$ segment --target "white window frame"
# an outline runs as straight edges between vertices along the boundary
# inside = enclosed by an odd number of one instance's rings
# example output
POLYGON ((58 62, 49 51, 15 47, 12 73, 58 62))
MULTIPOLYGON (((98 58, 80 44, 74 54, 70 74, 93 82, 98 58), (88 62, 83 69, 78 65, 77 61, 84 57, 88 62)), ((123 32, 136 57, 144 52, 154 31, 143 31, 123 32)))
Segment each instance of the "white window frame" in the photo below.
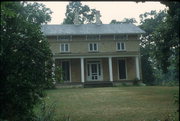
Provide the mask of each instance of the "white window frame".
POLYGON ((88 51, 91 52, 98 52, 99 49, 98 44, 98 43, 88 43, 88 51), (92 47, 92 50, 90 50, 90 44, 94 45, 92 47), (94 46, 96 44, 96 46, 97 50, 94 50, 94 46))
POLYGON ((126 51, 126 43, 125 42, 116 42, 116 51, 126 51), (124 44, 124 49, 122 49, 122 43, 124 44), (118 48, 118 44, 120 44, 120 48, 118 48))
POLYGON ((70 44, 68 43, 61 43, 60 46, 60 52, 63 53, 70 52, 70 44), (68 49, 67 52, 65 48, 67 44, 68 45, 68 49), (62 48, 62 44, 64 49, 62 50, 61 46, 62 48))

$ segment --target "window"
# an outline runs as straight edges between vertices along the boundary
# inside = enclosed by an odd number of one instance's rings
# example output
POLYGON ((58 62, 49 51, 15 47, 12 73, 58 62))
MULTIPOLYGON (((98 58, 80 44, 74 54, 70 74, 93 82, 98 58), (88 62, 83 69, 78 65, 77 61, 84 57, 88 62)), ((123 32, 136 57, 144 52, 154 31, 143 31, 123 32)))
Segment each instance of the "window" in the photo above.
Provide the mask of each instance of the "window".
POLYGON ((125 60, 119 60, 118 62, 119 66, 118 71, 119 69, 119 79, 126 79, 126 64, 125 60))
POLYGON ((128 40, 128 35, 114 35, 114 40, 128 40))
POLYGON ((60 52, 70 52, 69 44, 67 43, 64 43, 60 44, 60 52))
POLYGON ((71 40, 72 38, 72 36, 64 35, 60 35, 62 36, 57 36, 57 40, 71 40))
POLYGON ((62 70, 62 80, 65 81, 70 81, 70 62, 68 61, 63 61, 61 62, 62 66, 61 64, 62 70))
POLYGON ((89 43, 89 51, 94 52, 98 51, 98 43, 89 43))
POLYGON ((100 40, 100 35, 87 35, 86 38, 86 40, 100 40))
POLYGON ((123 42, 117 42, 117 51, 125 51, 126 50, 125 45, 125 43, 123 42))

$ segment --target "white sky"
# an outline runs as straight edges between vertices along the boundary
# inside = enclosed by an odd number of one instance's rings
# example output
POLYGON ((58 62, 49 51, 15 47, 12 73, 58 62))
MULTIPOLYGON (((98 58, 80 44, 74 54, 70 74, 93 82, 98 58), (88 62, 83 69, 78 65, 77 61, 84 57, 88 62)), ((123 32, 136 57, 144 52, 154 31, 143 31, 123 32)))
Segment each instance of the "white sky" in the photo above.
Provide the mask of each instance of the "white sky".
MULTIPOLYGON (((120 2, 122 1, 116 2, 109 2, 111 1, 103 2, 99 2, 95 1, 93 2, 87 1, 89 2, 82 1, 84 2, 80 2, 84 5, 88 5, 91 9, 95 9, 100 11, 101 15, 101 18, 100 18, 104 25, 105 24, 109 24, 111 20, 115 19, 119 21, 123 20, 123 18, 135 18, 138 23, 136 25, 140 22, 139 15, 152 10, 157 10, 159 13, 159 10, 162 10, 166 8, 165 5, 164 5, 159 2, 143 2, 145 3, 140 2, 138 3, 129 1, 125 2, 120 2)), ((60 2, 54 1, 56 2, 52 2, 48 1, 50 2, 39 2, 37 3, 42 3, 46 5, 47 8, 50 8, 53 13, 52 12, 51 18, 52 16, 51 22, 47 23, 50 24, 60 24, 62 23, 64 18, 65 18, 66 6, 67 6, 69 2, 60 2)))

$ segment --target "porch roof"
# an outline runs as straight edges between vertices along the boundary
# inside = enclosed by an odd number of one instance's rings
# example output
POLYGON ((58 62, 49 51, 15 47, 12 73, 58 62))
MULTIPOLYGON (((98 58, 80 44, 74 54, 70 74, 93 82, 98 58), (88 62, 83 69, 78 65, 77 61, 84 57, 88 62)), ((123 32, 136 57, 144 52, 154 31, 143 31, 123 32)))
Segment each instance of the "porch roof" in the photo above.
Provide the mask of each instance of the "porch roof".
POLYGON ((65 54, 55 53, 53 55, 54 58, 64 58, 62 59, 67 58, 100 58, 115 57, 132 57, 139 56, 139 52, 137 51, 128 51, 123 52, 119 52, 115 53, 113 52, 109 52, 93 53, 78 53, 74 54, 70 53, 65 54))
POLYGON ((59 35, 93 35, 114 34, 142 34, 146 32, 144 31, 138 27, 133 24, 99 24, 101 25, 93 24, 83 24, 77 25, 71 24, 67 24, 61 25, 55 24, 53 25, 42 25, 41 31, 42 31, 44 35, 48 36, 59 35))

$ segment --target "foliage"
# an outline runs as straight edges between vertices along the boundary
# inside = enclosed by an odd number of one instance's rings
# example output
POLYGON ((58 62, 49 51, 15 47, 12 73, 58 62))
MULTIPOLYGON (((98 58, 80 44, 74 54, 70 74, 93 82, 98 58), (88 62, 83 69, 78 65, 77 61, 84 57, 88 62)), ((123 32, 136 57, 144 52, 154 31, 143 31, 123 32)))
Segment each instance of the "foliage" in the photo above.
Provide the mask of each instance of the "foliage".
POLYGON ((139 86, 138 85, 140 81, 138 78, 135 78, 133 81, 133 85, 135 86, 139 86))
POLYGON ((180 47, 179 43, 180 23, 180 3, 178 2, 161 2, 170 8, 167 11, 168 15, 164 21, 156 27, 154 32, 153 33, 153 40, 156 45, 154 54, 157 61, 162 69, 163 73, 167 73, 168 72, 168 68, 171 64, 169 60, 174 57, 174 61, 176 69, 176 78, 179 79, 179 47, 180 47))
POLYGON ((175 86, 179 85, 179 81, 177 81, 176 76, 175 68, 172 64, 168 69, 168 71, 165 75, 162 71, 163 70, 158 69, 160 70, 156 69, 154 70, 154 74, 156 78, 156 82, 155 83, 156 85, 171 86, 175 86))
POLYGON ((38 121, 56 121, 55 116, 55 103, 49 104, 46 103, 44 99, 41 104, 40 102, 40 107, 38 111, 36 111, 36 118, 33 120, 38 121))
POLYGON ((62 78, 63 74, 62 75, 63 71, 62 68, 63 67, 57 66, 55 68, 55 77, 54 77, 56 82, 63 82, 65 80, 62 80, 63 76, 62 78))
POLYGON ((46 81, 44 82, 45 86, 46 89, 50 89, 55 88, 55 82, 53 72, 53 59, 52 58, 50 59, 47 61, 46 60, 46 65, 47 69, 45 70, 46 78, 45 77, 46 81))
POLYGON ((116 24, 129 23, 136 23, 138 22, 134 19, 136 18, 125 18, 121 21, 117 21, 113 19, 110 23, 111 24, 116 24))
POLYGON ((147 53, 146 55, 146 48, 142 48, 141 46, 140 50, 141 54, 141 63, 142 75, 142 79, 143 83, 147 84, 148 85, 152 85, 150 86, 155 85, 155 77, 153 72, 154 72, 152 65, 152 63, 153 62, 149 61, 149 54, 147 53))
POLYGON ((94 23, 95 23, 95 15, 97 10, 95 9, 90 9, 89 6, 85 5, 82 5, 82 3, 78 1, 74 2, 69 2, 69 3, 66 7, 66 12, 65 14, 66 18, 64 19, 63 24, 74 24, 73 21, 75 17, 75 12, 76 8, 79 13, 79 20, 81 24, 94 23))
POLYGON ((34 114, 33 109, 35 104, 40 101, 42 96, 44 96, 43 89, 48 78, 45 72, 45 70, 49 68, 44 63, 49 60, 52 55, 49 46, 42 33, 40 29, 42 27, 39 25, 46 23, 50 21, 50 17, 51 11, 47 8, 45 8, 43 4, 34 3, 30 4, 26 2, 1 2, 1 31, 0 38, 1 36, 0 46, 1 44, 0 51, 0 60, 1 64, 0 69, 1 74, 0 89, 0 103, 1 101, 0 108, 0 117, 2 120, 17 121, 29 121, 33 120, 34 114))
POLYGON ((179 34, 176 34, 179 32, 179 28, 175 25, 179 25, 177 19, 180 18, 178 11, 179 11, 179 8, 173 8, 172 6, 176 6, 177 7, 179 4, 175 2, 171 2, 172 7, 167 10, 161 11, 158 13, 155 11, 147 12, 143 14, 140 15, 141 23, 140 28, 141 28, 147 32, 142 36, 141 41, 141 56, 142 68, 143 82, 151 85, 156 84, 168 84, 172 83, 176 84, 179 79, 179 38, 179 34), (152 80, 156 80, 156 82, 152 82, 152 80), (173 13, 173 15, 169 14, 173 13))
POLYGON ((126 82, 122 82, 122 86, 126 86, 124 87, 129 86, 126 82))
POLYGON ((156 75, 155 71, 158 70, 157 66, 159 65, 156 61, 153 54, 154 50, 155 45, 156 46, 152 40, 152 34, 155 30, 155 29, 161 22, 165 20, 165 18, 167 15, 165 11, 161 11, 158 13, 155 11, 151 11, 149 12, 145 12, 145 13, 140 15, 140 19, 141 23, 139 27, 145 31, 146 33, 142 35, 141 40, 141 44, 140 42, 141 48, 140 46, 142 69, 142 78, 144 83, 148 85, 153 85, 158 84, 155 82, 157 77, 155 77, 156 75))
POLYGON ((177 109, 178 107, 177 112, 179 112, 179 93, 175 93, 177 94, 174 94, 174 102, 176 106, 177 104, 177 109))

